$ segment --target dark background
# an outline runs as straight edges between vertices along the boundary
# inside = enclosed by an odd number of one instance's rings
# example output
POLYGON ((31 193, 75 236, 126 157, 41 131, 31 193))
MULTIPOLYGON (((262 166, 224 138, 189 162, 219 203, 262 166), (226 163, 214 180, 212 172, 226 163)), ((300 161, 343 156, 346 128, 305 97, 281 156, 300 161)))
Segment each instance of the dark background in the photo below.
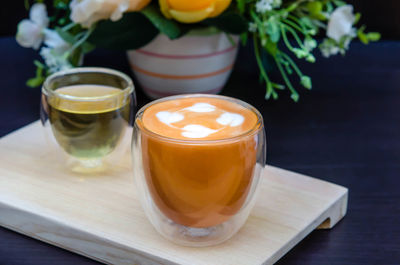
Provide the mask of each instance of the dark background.
MULTIPOLYGON (((362 13, 361 23, 368 25, 368 30, 373 31, 380 31, 385 39, 400 39, 400 0, 348 0, 348 2, 354 5, 356 11, 362 13)), ((0 10, 0 36, 10 35, 14 35, 16 31, 16 26, 19 21, 28 16, 28 12, 24 9, 24 0, 13 0, 11 1, 7 1, 7 6, 4 4, 0 10)), ((49 0, 44 2, 50 2, 49 0)))

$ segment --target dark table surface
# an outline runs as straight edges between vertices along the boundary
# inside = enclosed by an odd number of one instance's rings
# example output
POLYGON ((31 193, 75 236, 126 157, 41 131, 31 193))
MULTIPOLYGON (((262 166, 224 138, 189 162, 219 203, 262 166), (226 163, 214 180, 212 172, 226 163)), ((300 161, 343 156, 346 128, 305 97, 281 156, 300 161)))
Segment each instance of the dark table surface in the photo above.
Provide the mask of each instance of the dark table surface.
MULTIPOLYGON (((249 47, 241 49, 238 62, 230 79, 222 94, 239 98, 252 104, 262 112, 266 123, 268 149, 267 160, 269 164, 313 176, 348 187, 350 191, 347 216, 331 230, 319 230, 312 233, 280 260, 277 264, 331 264, 400 264, 400 42, 385 42, 365 46, 356 42, 346 57, 338 56, 330 59, 318 58, 318 63, 302 65, 305 72, 313 77, 313 91, 302 90, 300 103, 293 103, 284 92, 278 101, 264 101, 264 89, 258 82, 258 72, 249 47)), ((2 60, 0 70, 1 89, 0 104, 0 137, 38 119, 40 90, 25 87, 25 80, 34 75, 33 59, 38 57, 35 51, 19 47, 12 38, 0 38, 0 56, 2 60)), ((19 264, 99 264, 88 259, 0 227, 0 265, 19 264)), ((130 73, 124 52, 97 51, 87 56, 85 66, 104 66, 130 73)), ((149 101, 138 88, 139 106, 149 101)))

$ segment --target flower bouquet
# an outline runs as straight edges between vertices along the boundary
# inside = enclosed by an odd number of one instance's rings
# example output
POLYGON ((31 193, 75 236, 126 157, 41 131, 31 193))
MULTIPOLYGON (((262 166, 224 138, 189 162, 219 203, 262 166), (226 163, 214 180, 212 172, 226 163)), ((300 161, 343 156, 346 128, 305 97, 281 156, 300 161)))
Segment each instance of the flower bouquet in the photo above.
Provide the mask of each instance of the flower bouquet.
POLYGON ((38 49, 43 60, 34 62, 37 68, 36 77, 28 80, 27 85, 32 87, 39 86, 50 73, 82 65, 84 56, 97 47, 125 50, 138 50, 149 45, 161 36, 169 40, 183 39, 194 34, 221 34, 234 47, 239 39, 243 46, 251 40, 254 46, 254 53, 260 72, 260 76, 266 87, 266 99, 278 99, 278 90, 289 89, 293 100, 298 102, 299 94, 292 82, 295 80, 306 89, 311 89, 312 85, 311 78, 303 73, 296 64, 295 59, 302 59, 311 63, 315 62, 314 52, 317 47, 325 57, 345 53, 353 39, 358 38, 365 44, 371 41, 377 41, 381 35, 375 32, 365 33, 365 26, 356 27, 360 17, 359 13, 353 13, 353 7, 344 1, 338 0, 201 0, 194 1, 180 0, 53 0, 49 17, 45 4, 38 0, 32 4, 25 0, 26 8, 30 10, 29 19, 24 19, 19 23, 16 38, 21 46, 38 49), (271 79, 265 67, 264 56, 268 56, 282 75, 283 85, 271 79), (319 45, 316 38, 321 38, 319 45))

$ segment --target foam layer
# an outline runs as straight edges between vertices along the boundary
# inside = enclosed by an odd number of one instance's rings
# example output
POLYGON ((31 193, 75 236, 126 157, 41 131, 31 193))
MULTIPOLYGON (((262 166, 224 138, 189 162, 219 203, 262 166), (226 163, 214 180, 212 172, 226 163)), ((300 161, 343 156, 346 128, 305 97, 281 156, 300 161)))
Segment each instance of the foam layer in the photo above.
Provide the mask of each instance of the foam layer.
POLYGON ((49 104, 55 108, 69 113, 88 114, 94 113, 97 114, 112 111, 120 108, 124 106, 126 102, 124 94, 122 93, 120 89, 113 87, 101 85, 96 85, 85 84, 81 85, 75 85, 63 87, 54 91, 60 95, 73 97, 73 98, 49 97, 49 104), (80 99, 81 100, 74 99, 76 98, 80 99))
POLYGON ((166 101, 155 104, 145 110, 142 120, 144 125, 148 130, 166 137, 178 139, 187 139, 212 140, 229 138, 237 136, 249 131, 256 126, 258 120, 256 114, 252 111, 236 103, 227 100, 207 97, 196 97, 192 98, 185 98, 166 101))

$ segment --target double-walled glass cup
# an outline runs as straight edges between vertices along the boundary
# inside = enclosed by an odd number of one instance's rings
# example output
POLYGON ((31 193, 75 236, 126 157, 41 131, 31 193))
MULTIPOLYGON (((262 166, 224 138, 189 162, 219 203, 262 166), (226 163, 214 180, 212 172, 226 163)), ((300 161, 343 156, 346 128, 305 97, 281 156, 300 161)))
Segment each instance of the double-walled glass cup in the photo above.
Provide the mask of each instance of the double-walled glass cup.
POLYGON ((103 171, 115 159, 119 159, 125 151, 129 150, 129 145, 122 146, 123 137, 130 137, 129 130, 132 126, 136 102, 134 87, 132 81, 127 75, 114 70, 103 68, 76 68, 53 74, 46 79, 42 88, 41 107, 41 120, 46 132, 46 136, 50 144, 60 157, 61 162, 73 171, 81 173, 89 173, 103 171))
POLYGON ((260 174, 265 164, 265 158, 266 146, 263 120, 259 112, 253 107, 242 101, 224 96, 195 94, 169 97, 154 101, 140 109, 136 116, 133 135, 132 146, 133 169, 138 195, 147 217, 158 232, 166 238, 179 245, 198 247, 218 244, 230 238, 242 227, 249 215, 255 201, 257 191, 260 185, 260 174), (167 137, 150 130, 143 121, 144 114, 149 108, 165 101, 173 101, 185 98, 214 98, 240 105, 255 114, 257 122, 251 129, 233 137, 218 140, 178 139, 167 137))

